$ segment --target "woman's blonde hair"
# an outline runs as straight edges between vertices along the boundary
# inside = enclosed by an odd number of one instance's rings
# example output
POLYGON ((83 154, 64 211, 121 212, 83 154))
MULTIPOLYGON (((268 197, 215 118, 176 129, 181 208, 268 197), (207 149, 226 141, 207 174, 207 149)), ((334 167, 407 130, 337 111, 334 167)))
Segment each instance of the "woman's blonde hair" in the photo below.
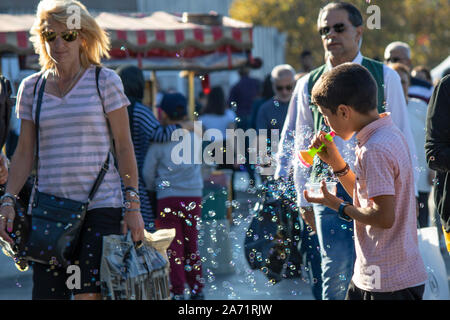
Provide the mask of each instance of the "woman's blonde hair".
POLYGON ((52 18, 59 22, 68 26, 69 19, 73 18, 74 14, 79 14, 78 20, 76 19, 73 21, 79 21, 78 29, 83 40, 80 49, 80 60, 81 64, 84 68, 88 68, 91 64, 100 65, 102 57, 109 58, 110 40, 106 32, 100 27, 81 2, 74 0, 41 0, 37 8, 36 17, 35 21, 30 31, 31 35, 30 40, 33 44, 35 51, 39 56, 39 61, 42 70, 51 69, 55 67, 55 63, 51 58, 46 50, 45 41, 41 35, 45 27, 45 23, 48 19, 52 18))

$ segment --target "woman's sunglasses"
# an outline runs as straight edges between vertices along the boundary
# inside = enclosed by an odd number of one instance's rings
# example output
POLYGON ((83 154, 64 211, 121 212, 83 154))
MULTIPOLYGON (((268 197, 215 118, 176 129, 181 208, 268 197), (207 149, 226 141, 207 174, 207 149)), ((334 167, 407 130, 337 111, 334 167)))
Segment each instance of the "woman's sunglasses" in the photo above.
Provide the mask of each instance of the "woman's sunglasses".
POLYGON ((320 29, 319 28, 319 33, 322 37, 327 36, 331 33, 331 28, 333 28, 336 33, 341 33, 345 31, 345 25, 342 23, 338 23, 331 27, 327 26, 320 29))
MULTIPOLYGON (((60 33, 61 38, 67 42, 71 42, 77 39, 78 35, 78 31, 76 30, 67 30, 69 31, 64 31, 60 33)), ((54 41, 56 38, 58 34, 56 32, 52 31, 44 31, 41 33, 45 41, 50 42, 54 41)))

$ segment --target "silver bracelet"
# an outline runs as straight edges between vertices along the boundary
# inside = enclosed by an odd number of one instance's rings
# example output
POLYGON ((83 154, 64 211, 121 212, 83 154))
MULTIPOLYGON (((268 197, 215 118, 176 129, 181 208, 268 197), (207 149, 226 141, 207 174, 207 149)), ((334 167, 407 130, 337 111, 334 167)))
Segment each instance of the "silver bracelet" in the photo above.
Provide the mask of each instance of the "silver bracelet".
POLYGON ((17 196, 14 195, 10 193, 5 193, 0 199, 1 202, 3 203, 6 198, 8 198, 12 200, 15 206, 16 202, 17 196))
POLYGON ((125 212, 138 212, 141 210, 139 208, 133 209, 129 209, 127 208, 126 207, 125 212))
POLYGON ((16 205, 12 202, 4 201, 6 202, 2 202, 1 207, 4 207, 9 206, 13 207, 16 205))

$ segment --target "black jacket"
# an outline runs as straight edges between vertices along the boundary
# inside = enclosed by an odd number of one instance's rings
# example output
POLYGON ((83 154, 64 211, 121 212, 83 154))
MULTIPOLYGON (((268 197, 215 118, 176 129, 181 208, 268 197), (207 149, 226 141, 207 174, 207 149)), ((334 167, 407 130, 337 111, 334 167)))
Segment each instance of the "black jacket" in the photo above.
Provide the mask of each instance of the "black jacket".
POLYGON ((426 140, 425 147, 427 162, 430 169, 437 171, 437 177, 435 193, 435 202, 441 218, 442 224, 446 232, 450 232, 450 76, 446 76, 439 83, 434 90, 433 94, 429 103, 427 116, 426 131, 426 140))

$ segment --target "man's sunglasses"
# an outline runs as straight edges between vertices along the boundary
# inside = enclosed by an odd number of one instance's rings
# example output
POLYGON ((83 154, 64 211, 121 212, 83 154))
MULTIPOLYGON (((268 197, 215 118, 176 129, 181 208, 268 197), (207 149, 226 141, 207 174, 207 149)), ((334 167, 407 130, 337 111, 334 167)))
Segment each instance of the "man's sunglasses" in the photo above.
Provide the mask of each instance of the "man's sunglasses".
POLYGON ((388 57, 387 62, 392 63, 396 63, 401 61, 402 60, 401 58, 393 57, 391 58, 389 58, 388 57))
MULTIPOLYGON (((71 42, 77 39, 78 35, 78 31, 76 30, 67 30, 69 31, 64 31, 60 33, 61 38, 67 42, 71 42)), ((45 41, 50 42, 54 41, 56 38, 58 34, 56 32, 52 31, 43 31, 41 34, 45 41)))
POLYGON ((289 85, 285 86, 276 86, 276 90, 278 91, 282 91, 284 89, 288 90, 286 91, 290 91, 294 88, 293 87, 292 85, 289 85))
POLYGON ((323 37, 328 36, 331 32, 331 28, 333 28, 336 33, 341 33, 345 31, 345 25, 342 23, 338 23, 331 27, 327 26, 320 29, 319 30, 319 34, 323 37))

